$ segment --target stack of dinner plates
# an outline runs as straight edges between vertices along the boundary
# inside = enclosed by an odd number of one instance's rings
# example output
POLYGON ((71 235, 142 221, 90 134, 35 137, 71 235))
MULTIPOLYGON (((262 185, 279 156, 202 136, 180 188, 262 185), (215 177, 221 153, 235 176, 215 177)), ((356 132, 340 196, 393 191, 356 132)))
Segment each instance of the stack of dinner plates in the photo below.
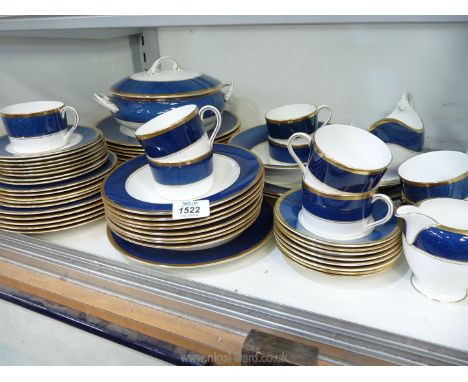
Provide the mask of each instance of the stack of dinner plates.
POLYGON ((263 166, 254 154, 241 148, 215 143, 213 162, 214 184, 209 192, 199 200, 209 200, 210 212, 209 217, 177 220, 173 219, 173 201, 165 199, 159 196, 145 156, 134 158, 121 165, 111 173, 103 184, 102 193, 108 225, 109 241, 122 253, 141 260, 167 266, 190 266, 214 263, 249 253, 266 241, 272 232, 272 210, 268 203, 262 201, 264 174, 263 166))
MULTIPOLYGON (((299 224, 298 217, 302 207, 302 189, 290 191, 280 197, 276 204, 274 214, 274 232, 278 247, 285 256, 296 263, 313 270, 329 274, 355 276, 365 275, 379 272, 390 268, 399 258, 401 251, 401 223, 394 216, 386 223, 379 226, 366 236, 358 239, 342 241, 327 239, 318 236, 308 231, 299 224)), ((377 201, 373 212, 375 221, 386 214, 387 207, 383 202, 377 201)))
MULTIPOLYGON (((121 126, 113 117, 108 117, 98 123, 97 127, 103 134, 109 149, 117 155, 119 162, 123 162, 141 155, 144 154, 143 148, 135 137, 134 133, 135 130, 125 126, 121 126)), ((240 128, 240 121, 234 114, 228 111, 224 111, 222 117, 222 124, 214 143, 227 143, 236 132, 238 132, 240 128)), ((214 123, 212 123, 207 126, 207 132, 210 137, 214 127, 214 123)))
POLYGON ((101 133, 96 129, 79 126, 72 135, 68 144, 58 150, 34 154, 17 154, 12 150, 7 136, 0 137, 0 229, 24 233, 40 233, 69 228, 97 219, 103 215, 103 207, 100 195, 100 187, 104 178, 117 164, 116 156, 108 151, 101 133))

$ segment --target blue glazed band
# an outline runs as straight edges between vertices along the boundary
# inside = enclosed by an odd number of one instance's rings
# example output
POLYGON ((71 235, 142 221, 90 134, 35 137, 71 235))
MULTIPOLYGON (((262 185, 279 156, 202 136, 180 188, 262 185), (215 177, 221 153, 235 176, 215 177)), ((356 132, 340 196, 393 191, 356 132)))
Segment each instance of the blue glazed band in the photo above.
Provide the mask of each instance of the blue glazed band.
MULTIPOLYGON (((270 157, 278 161, 289 163, 295 163, 287 148, 273 142, 269 140, 269 151, 270 157)), ((307 163, 309 158, 310 150, 310 146, 299 146, 294 148, 295 152, 303 163, 307 163)))
POLYGON ((375 135, 379 138, 386 143, 389 143, 401 146, 409 150, 420 152, 423 148, 424 140, 424 131, 418 132, 412 130, 402 125, 395 121, 396 122, 385 122, 373 128, 370 132, 375 135))
MULTIPOLYGON (((212 105, 222 112, 223 112, 225 103, 224 98, 224 94, 220 91, 216 92, 216 93, 209 95, 167 100, 149 100, 128 99, 120 97, 116 95, 111 95, 111 100, 120 110, 112 115, 120 120, 137 123, 145 123, 154 118, 174 108, 192 104, 196 105, 199 109, 207 105, 212 105)), ((208 109, 204 116, 208 118, 214 114, 208 109)))
POLYGON ((125 78, 113 85, 111 90, 120 93, 128 93, 136 96, 141 95, 151 95, 158 96, 188 93, 201 91, 217 87, 221 84, 219 81, 205 74, 201 74, 200 76, 190 79, 178 81, 141 81, 135 80, 130 77, 125 78))
POLYGON ((25 117, 13 117, 2 116, 2 119, 7 132, 8 136, 16 138, 27 138, 38 137, 57 133, 67 128, 67 124, 66 117, 62 118, 59 111, 49 114, 25 117))
POLYGON ((317 118, 317 114, 313 115, 315 116, 296 122, 290 123, 282 123, 278 122, 274 123, 267 120, 268 135, 272 138, 277 139, 288 139, 295 133, 299 132, 303 132, 307 134, 312 134, 315 130, 315 126, 317 118))
POLYGON ((213 171, 213 151, 209 155, 198 161, 187 165, 159 166, 151 161, 149 161, 151 171, 156 182, 164 185, 175 186, 190 184, 201 180, 209 176, 213 171))
POLYGON ((434 256, 452 260, 463 261, 468 261, 468 235, 445 230, 436 226, 434 227, 430 227, 421 231, 417 236, 414 243, 416 247, 434 256))
POLYGON ((412 203, 416 203, 426 199, 444 197, 458 199, 465 199, 468 195, 468 176, 465 176, 464 178, 449 184, 421 186, 407 183, 403 178, 402 181, 402 194, 406 200, 412 203))
POLYGON ((319 195, 310 190, 309 191, 303 183, 303 207, 312 214, 320 218, 331 221, 346 222, 351 222, 363 220, 370 216, 372 212, 372 197, 358 200, 348 200, 334 199, 319 195))
POLYGON ((329 162, 316 151, 314 145, 312 145, 311 152, 311 157, 308 168, 314 176, 323 183, 331 187, 342 191, 359 193, 369 191, 377 186, 384 174, 386 169, 381 171, 364 175, 344 170, 329 162))
POLYGON ((194 117, 180 125, 159 135, 149 138, 137 137, 144 148, 147 155, 151 158, 161 158, 175 153, 185 148, 199 140, 205 133, 203 123, 197 114, 194 117))

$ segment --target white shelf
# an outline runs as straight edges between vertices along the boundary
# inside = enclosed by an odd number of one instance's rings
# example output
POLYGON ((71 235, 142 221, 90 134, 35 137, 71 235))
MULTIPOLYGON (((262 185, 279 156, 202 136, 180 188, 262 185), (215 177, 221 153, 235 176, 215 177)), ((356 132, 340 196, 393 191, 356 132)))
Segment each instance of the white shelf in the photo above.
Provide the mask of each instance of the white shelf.
POLYGON ((196 26, 230 26, 253 25, 290 25, 323 24, 370 23, 461 23, 468 22, 468 16, 388 16, 384 15, 376 16, 343 16, 321 15, 285 16, 230 16, 226 15, 216 16, 179 16, 153 15, 151 16, 42 16, 0 17, 0 37, 10 36, 64 38, 109 38, 134 34, 140 32, 146 28, 196 26))

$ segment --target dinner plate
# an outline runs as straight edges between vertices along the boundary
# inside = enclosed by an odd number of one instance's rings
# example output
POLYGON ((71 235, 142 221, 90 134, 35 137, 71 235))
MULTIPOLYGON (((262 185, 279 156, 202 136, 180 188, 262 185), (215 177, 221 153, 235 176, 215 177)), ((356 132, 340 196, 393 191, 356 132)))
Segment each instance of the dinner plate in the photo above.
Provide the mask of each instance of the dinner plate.
POLYGON ((270 237, 272 233, 272 223, 273 217, 271 207, 265 202, 263 202, 258 216, 250 226, 233 239, 221 245, 215 247, 202 250, 186 251, 180 251, 165 249, 159 249, 138 245, 121 238, 110 230, 108 230, 108 236, 110 241, 117 250, 122 253, 136 259, 157 265, 175 267, 189 267, 206 265, 219 263, 241 257, 250 253, 264 244, 270 237))
MULTIPOLYGON (((349 248, 360 248, 378 245, 386 242, 391 239, 401 231, 401 222, 394 216, 386 223, 376 227, 367 235, 362 238, 344 241, 324 238, 308 231, 299 224, 298 215, 302 208, 302 189, 296 189, 288 192, 279 198, 276 204, 274 213, 275 215, 275 220, 301 237, 319 244, 324 244, 328 247, 349 248)), ((375 221, 381 218, 386 214, 386 204, 380 200, 375 202, 372 215, 375 221)))
POLYGON ((85 174, 67 180, 55 182, 50 181, 47 183, 35 185, 18 185, 8 184, 0 182, 0 193, 11 195, 26 195, 30 196, 35 195, 41 195, 48 194, 52 192, 62 192, 74 189, 100 179, 109 173, 117 164, 117 159, 116 155, 109 151, 106 161, 98 168, 85 174))
MULTIPOLYGON (((155 185, 145 156, 139 156, 119 166, 108 176, 103 184, 102 193, 105 202, 120 209, 136 212, 140 211, 144 213, 165 214, 172 213, 172 201, 164 199, 155 192, 155 185)), ((209 200, 210 207, 229 200, 244 192, 263 176, 262 166, 257 157, 247 150, 229 145, 215 144, 213 158, 214 166, 214 185, 210 191, 200 199, 209 200)))
MULTIPOLYGON (((126 147, 134 147, 139 148, 143 153, 143 149, 134 135, 134 130, 121 125, 112 117, 108 117, 98 123, 96 127, 102 132, 106 140, 112 145, 126 147)), ((222 123, 216 138, 219 139, 231 133, 240 127, 240 119, 232 113, 228 111, 224 111, 222 115, 222 123)), ((213 124, 207 127, 207 135, 211 136, 213 124)))
POLYGON ((58 149, 41 153, 23 154, 16 153, 12 148, 8 136, 5 135, 0 137, 0 161, 9 162, 13 162, 22 161, 23 163, 36 161, 46 159, 62 157, 74 152, 76 152, 85 148, 92 144, 97 140, 101 138, 102 140, 102 133, 95 129, 90 127, 78 126, 71 136, 68 144, 58 149))

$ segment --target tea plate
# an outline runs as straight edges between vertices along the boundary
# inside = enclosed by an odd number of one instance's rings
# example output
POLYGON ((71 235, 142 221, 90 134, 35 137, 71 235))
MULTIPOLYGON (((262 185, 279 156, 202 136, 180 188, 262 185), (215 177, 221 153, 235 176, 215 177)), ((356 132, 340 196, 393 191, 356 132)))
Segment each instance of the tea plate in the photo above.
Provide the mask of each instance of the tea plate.
POLYGON ((93 128, 81 126, 78 126, 71 136, 68 144, 59 149, 42 153, 26 154, 20 154, 13 151, 8 136, 5 135, 0 137, 0 161, 17 161, 21 158, 21 161, 35 161, 52 157, 57 157, 66 155, 84 148, 90 145, 100 138, 102 135, 99 131, 93 128))
MULTIPOLYGON (((154 192, 155 185, 145 156, 140 156, 122 164, 110 174, 103 184, 102 190, 104 201, 121 209, 133 210, 146 212, 165 213, 172 211, 172 201, 164 199, 154 192)), ((237 147, 219 144, 215 144, 213 160, 214 164, 214 186, 202 199, 209 200, 211 206, 231 199, 249 188, 263 175, 262 166, 257 157, 249 151, 237 147)))
POLYGON ((118 251, 135 259, 157 265, 173 267, 189 267, 207 265, 218 263, 234 259, 248 254, 260 247, 269 239, 272 233, 272 223, 273 217, 272 210, 267 202, 263 202, 260 213, 254 222, 245 230, 233 239, 221 245, 208 249, 189 251, 178 251, 174 250, 150 248, 132 243, 123 239, 108 229, 108 236, 111 243, 118 251))

